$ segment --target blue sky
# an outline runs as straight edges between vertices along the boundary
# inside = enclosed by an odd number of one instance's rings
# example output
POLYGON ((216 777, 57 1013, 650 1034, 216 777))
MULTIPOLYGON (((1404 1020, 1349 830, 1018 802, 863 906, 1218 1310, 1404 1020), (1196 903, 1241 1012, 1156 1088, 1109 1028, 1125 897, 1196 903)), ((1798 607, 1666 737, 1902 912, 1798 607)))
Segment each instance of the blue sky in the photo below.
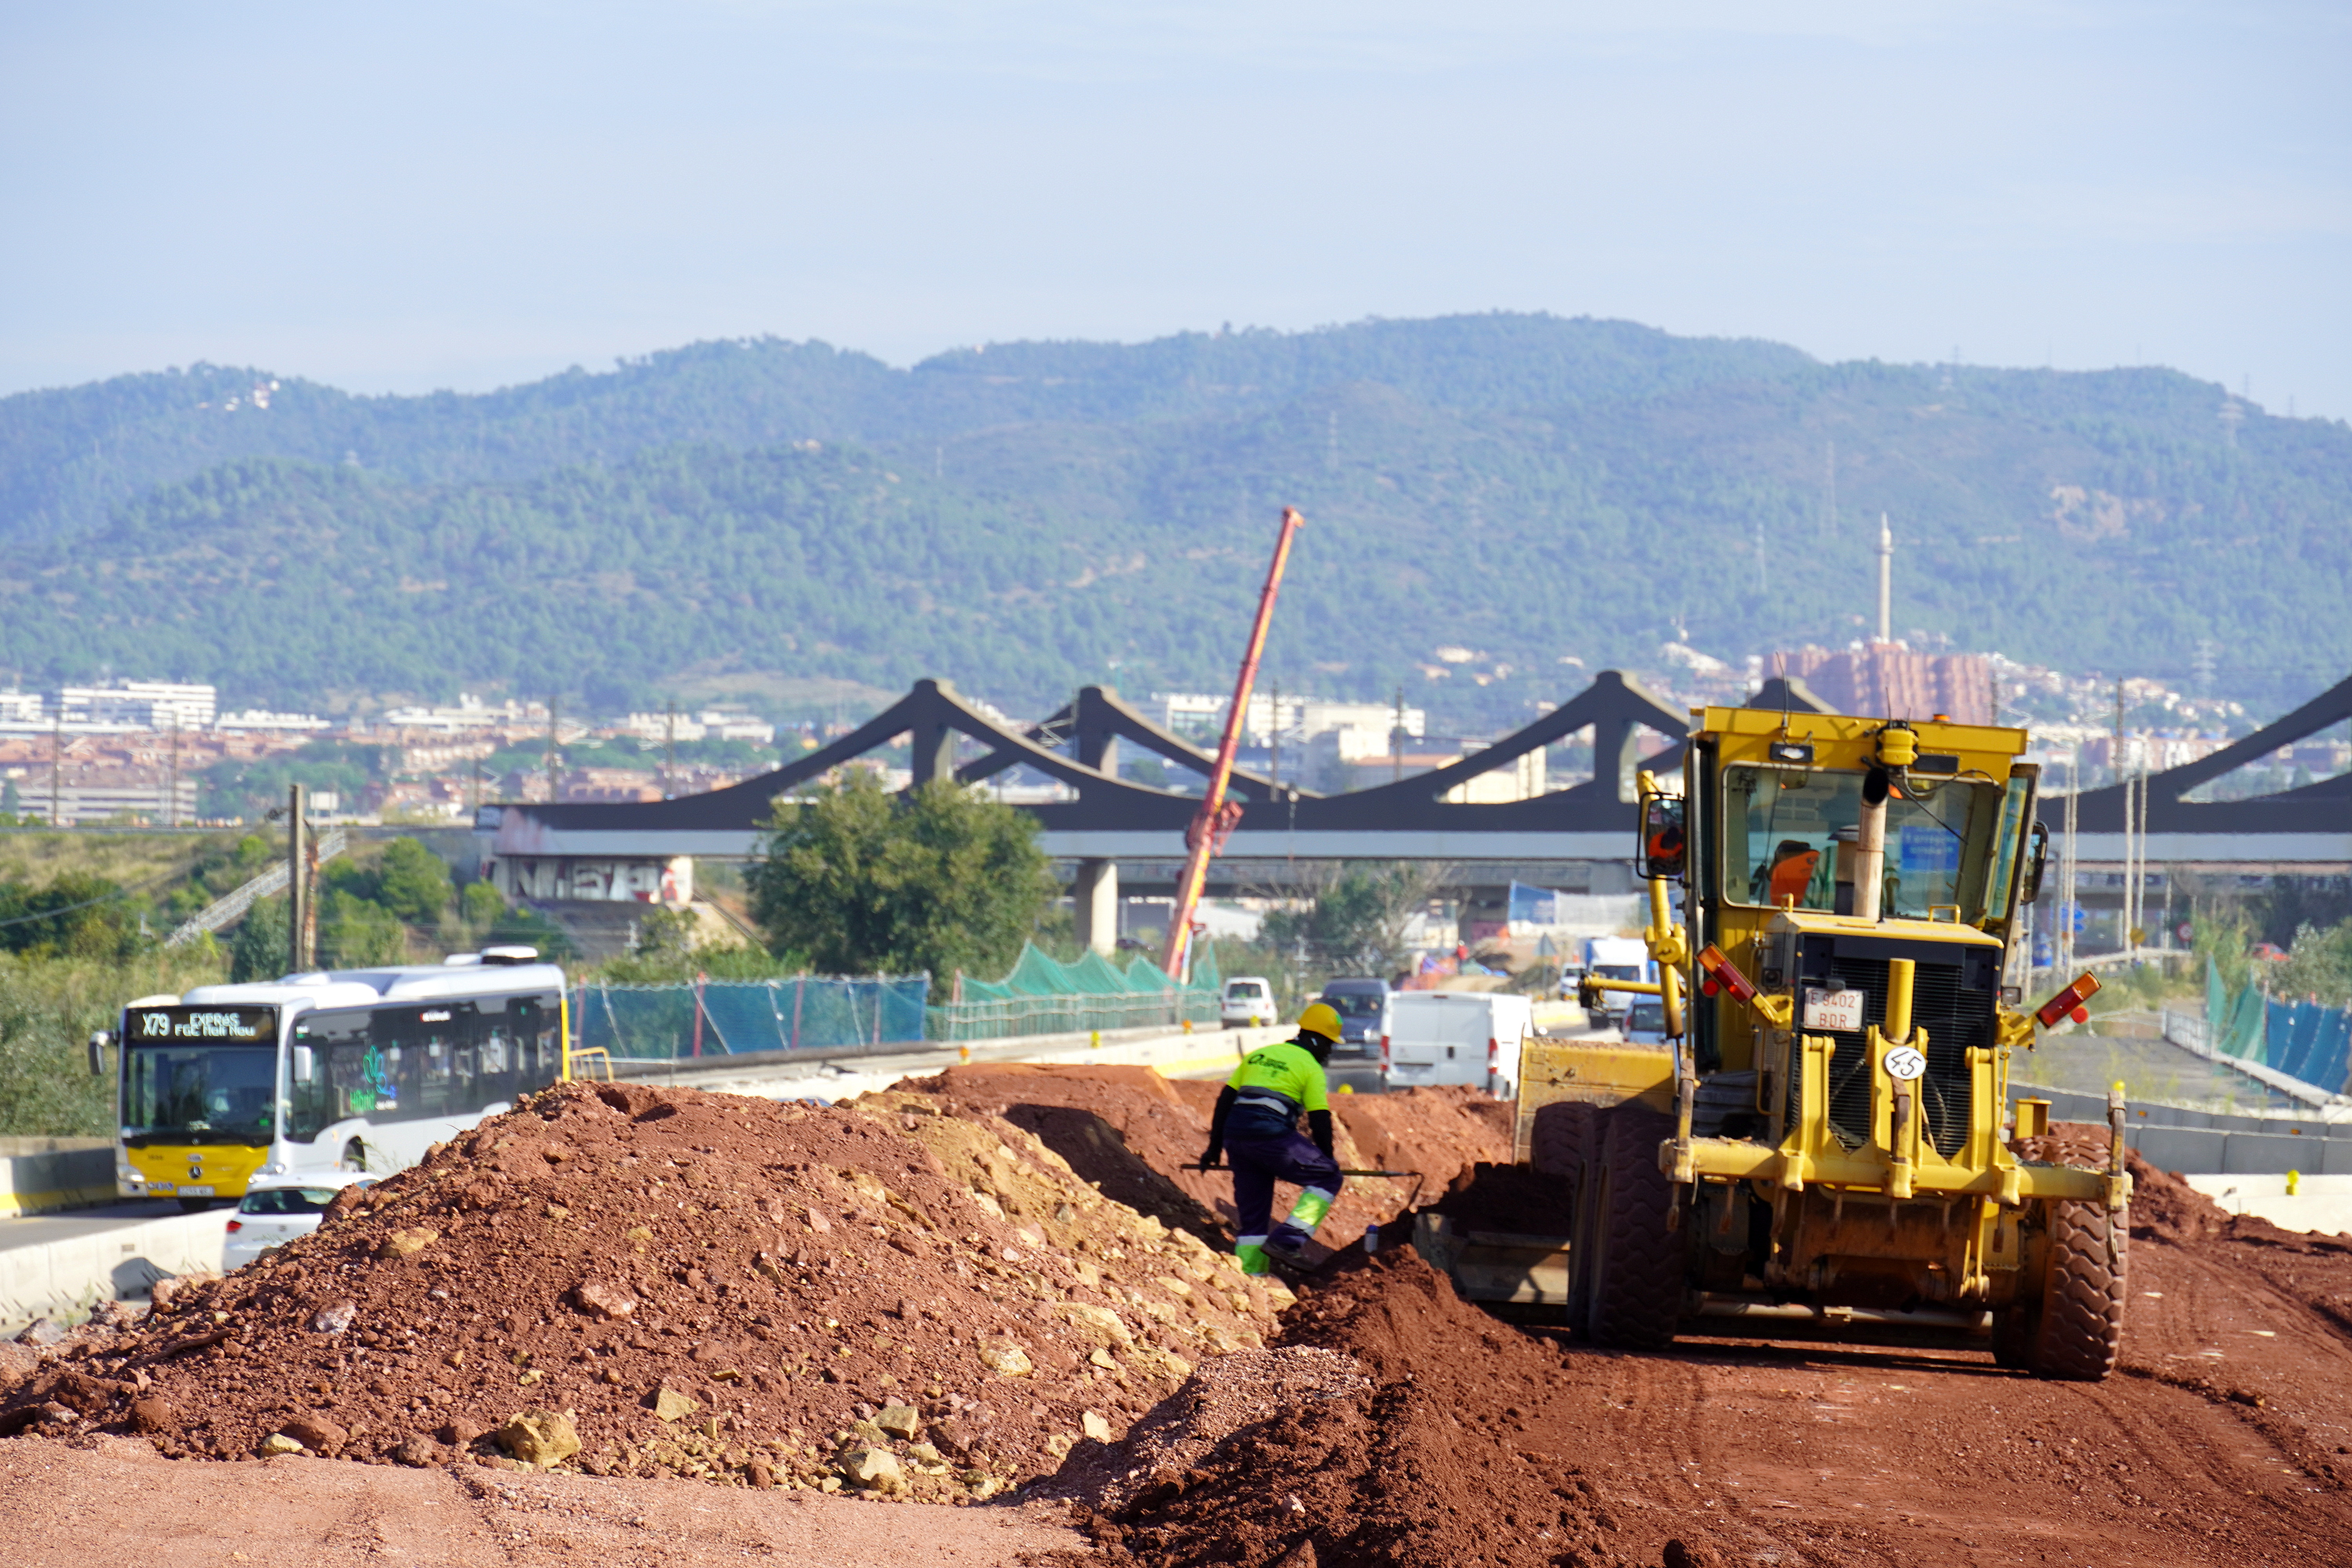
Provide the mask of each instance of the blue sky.
POLYGON ((1285 327, 1502 308, 1629 318, 1679 332, 1770 337, 1825 356, 2080 367, 2161 362, 2231 384, 2274 412, 2352 416, 2352 7, 2286 4, 1794 5, 1197 4, 669 4, 140 5, 0 7, 0 393, 206 359, 302 374, 361 391, 476 390, 709 336, 819 337, 904 364, 951 344, 1040 337, 1137 340, 1226 322, 1285 327))

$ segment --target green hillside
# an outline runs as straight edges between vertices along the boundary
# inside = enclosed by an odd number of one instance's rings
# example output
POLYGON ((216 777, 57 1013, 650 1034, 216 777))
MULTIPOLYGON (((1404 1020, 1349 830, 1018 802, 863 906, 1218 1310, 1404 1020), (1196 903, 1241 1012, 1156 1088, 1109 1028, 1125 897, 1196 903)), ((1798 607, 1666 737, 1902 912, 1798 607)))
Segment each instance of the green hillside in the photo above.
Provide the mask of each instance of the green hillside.
POLYGON ((929 672, 1017 710, 1038 710, 1089 679, 1140 691, 1226 681, 1281 504, 1307 512, 1267 670, 1289 688, 1384 698, 1400 684, 1446 727, 1492 728, 1581 684, 1562 660, 1649 663, 1670 637, 1730 658, 1801 639, 1842 643, 1861 630, 1879 511, 1899 535, 1896 628, 2084 671, 2185 676, 2200 638, 2218 643, 2222 689, 2270 707, 2352 669, 2352 429, 2245 411, 2231 444, 2221 388, 2160 369, 2079 374, 1819 363, 1775 344, 1679 339, 1626 324, 1493 315, 1286 334, 1192 335, 1143 345, 1021 344, 948 354, 906 372, 816 344, 712 343, 478 397, 360 398, 289 380, 253 409, 257 373, 200 369, 0 400, 0 664, 36 680, 131 669, 219 680, 229 701, 339 707, 375 693, 550 692, 607 709, 729 671, 895 689, 929 672), (1441 644, 1480 656, 1445 667, 1441 644))

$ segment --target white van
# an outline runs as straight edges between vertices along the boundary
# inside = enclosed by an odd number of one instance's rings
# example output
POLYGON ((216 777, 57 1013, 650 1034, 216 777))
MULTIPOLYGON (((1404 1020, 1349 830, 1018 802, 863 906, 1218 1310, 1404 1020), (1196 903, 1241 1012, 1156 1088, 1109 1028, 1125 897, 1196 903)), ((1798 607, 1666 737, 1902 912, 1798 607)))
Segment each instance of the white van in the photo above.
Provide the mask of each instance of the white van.
POLYGON ((1523 1037, 1532 1030, 1532 1002, 1529 997, 1489 993, 1437 991, 1396 993, 1390 998, 1390 1032, 1382 1039, 1382 1075, 1385 1088, 1397 1089, 1440 1085, 1472 1085, 1504 1100, 1516 1096, 1523 1037))
POLYGON ((1224 982, 1222 997, 1221 1021, 1224 1028, 1236 1028, 1277 1023, 1273 989, 1267 978, 1253 976, 1235 976, 1224 982))

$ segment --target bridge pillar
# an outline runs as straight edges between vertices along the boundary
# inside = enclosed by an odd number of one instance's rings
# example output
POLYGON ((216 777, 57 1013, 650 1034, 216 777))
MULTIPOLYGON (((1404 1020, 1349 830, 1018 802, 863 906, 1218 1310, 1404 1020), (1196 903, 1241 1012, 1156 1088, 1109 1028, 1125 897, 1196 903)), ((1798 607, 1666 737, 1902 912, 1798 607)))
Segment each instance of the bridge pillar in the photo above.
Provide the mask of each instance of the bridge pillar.
POLYGON ((916 725, 910 731, 912 784, 918 788, 938 777, 953 777, 956 731, 945 722, 929 722, 916 725))
POLYGON ((1074 915, 1077 940, 1084 945, 1107 955, 1115 952, 1119 931, 1119 883, 1118 861, 1103 858, 1079 860, 1073 891, 1074 915))

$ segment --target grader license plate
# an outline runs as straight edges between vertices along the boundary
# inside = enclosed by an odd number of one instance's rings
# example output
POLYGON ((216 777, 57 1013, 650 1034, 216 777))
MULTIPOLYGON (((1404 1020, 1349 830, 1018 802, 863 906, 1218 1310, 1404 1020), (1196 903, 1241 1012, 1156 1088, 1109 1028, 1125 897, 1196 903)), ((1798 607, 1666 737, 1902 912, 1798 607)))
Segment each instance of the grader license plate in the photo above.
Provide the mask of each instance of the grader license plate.
POLYGON ((1833 1032, 1860 1032, 1864 1026, 1864 994, 1859 990, 1850 989, 1831 991, 1808 987, 1805 992, 1803 1024, 1806 1029, 1833 1032))

